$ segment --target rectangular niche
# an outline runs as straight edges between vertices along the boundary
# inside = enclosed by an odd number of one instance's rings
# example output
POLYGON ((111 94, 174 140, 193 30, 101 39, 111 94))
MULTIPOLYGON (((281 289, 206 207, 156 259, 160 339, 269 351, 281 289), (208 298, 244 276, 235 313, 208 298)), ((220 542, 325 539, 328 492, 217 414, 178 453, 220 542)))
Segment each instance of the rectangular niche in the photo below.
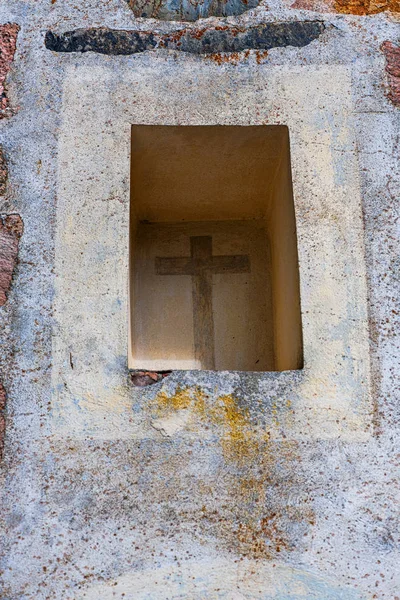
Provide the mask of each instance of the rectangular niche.
POLYGON ((290 164, 289 132, 287 126, 159 126, 133 125, 132 130, 130 228, 130 315, 129 368, 151 370, 194 369, 256 371, 302 369, 302 340, 296 231, 290 164))

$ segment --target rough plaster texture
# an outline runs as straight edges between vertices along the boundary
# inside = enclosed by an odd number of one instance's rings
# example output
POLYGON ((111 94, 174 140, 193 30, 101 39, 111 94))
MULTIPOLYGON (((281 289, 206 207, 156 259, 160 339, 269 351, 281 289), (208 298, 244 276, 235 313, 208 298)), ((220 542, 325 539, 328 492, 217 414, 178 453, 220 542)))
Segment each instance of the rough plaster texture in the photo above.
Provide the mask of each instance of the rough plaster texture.
MULTIPOLYGON (((314 13, 328 25, 325 33, 306 47, 272 49, 259 65, 255 52, 238 53, 233 63, 164 50, 127 57, 53 53, 44 47, 45 30, 68 31, 89 26, 172 31, 176 24, 136 21, 125 0, 51 3, 14 0, 0 5, 0 23, 15 22, 21 26, 14 63, 8 78, 9 96, 20 112, 0 124, 0 141, 10 162, 9 193, 1 201, 1 214, 19 213, 25 221, 12 297, 0 310, 2 344, 1 379, 7 394, 5 453, 2 466, 2 518, 4 527, 1 596, 7 600, 100 598, 149 599, 165 598, 314 599, 394 599, 399 597, 399 484, 398 283, 399 271, 397 194, 398 114, 387 94, 383 41, 397 42, 398 27, 391 13, 366 17, 314 13), (288 123, 293 146, 292 162, 298 227, 306 360, 304 372, 273 374, 177 372, 145 390, 131 387, 126 367, 126 299, 130 123, 288 123)), ((310 14, 275 1, 228 22, 253 25, 267 21, 310 18, 310 14)))

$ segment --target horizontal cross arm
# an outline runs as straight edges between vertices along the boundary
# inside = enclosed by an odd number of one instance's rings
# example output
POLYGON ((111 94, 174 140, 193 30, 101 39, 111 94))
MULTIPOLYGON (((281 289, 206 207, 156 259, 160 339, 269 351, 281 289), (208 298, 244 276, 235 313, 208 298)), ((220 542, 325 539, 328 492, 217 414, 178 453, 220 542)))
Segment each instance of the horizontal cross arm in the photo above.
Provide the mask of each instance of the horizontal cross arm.
POLYGON ((179 257, 172 257, 166 258, 160 257, 156 257, 155 261, 156 275, 192 275, 193 271, 193 267, 191 258, 179 257))
POLYGON ((232 273, 246 273, 250 272, 250 260, 249 256, 245 255, 236 255, 226 256, 220 255, 222 256, 213 256, 210 262, 210 268, 211 272, 215 274, 232 273))

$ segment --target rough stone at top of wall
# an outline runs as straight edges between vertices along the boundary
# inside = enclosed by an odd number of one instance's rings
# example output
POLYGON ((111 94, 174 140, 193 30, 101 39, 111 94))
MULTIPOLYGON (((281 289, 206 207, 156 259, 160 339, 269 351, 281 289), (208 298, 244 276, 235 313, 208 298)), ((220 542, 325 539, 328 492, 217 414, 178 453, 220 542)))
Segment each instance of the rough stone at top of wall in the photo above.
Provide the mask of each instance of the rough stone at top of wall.
POLYGON ((18 256, 19 242, 23 232, 23 222, 21 217, 17 214, 11 214, 0 220, 0 306, 4 306, 11 285, 12 277, 17 261, 18 256))
POLYGON ((248 10, 254 8, 259 5, 259 0, 206 0, 202 1, 184 0, 177 1, 175 0, 127 0, 128 4, 136 17, 148 17, 163 20, 196 21, 197 19, 211 17, 211 16, 222 17, 239 15, 248 10))
POLYGON ((392 101, 395 106, 400 106, 400 46, 398 46, 389 41, 386 41, 380 46, 385 56, 386 62, 385 70, 388 75, 388 81, 389 87, 388 98, 392 101))
POLYGON ((14 113, 9 104, 6 87, 6 78, 13 62, 16 49, 17 38, 20 27, 14 23, 8 23, 0 26, 0 119, 13 115, 14 113))
POLYGON ((322 12, 332 12, 344 14, 349 14, 362 16, 375 14, 387 11, 394 13, 400 13, 400 4, 399 0, 297 0, 291 5, 291 8, 317 11, 322 12))
POLYGON ((223 52, 238 52, 249 49, 267 50, 271 48, 288 46, 303 47, 319 37, 325 31, 325 25, 319 21, 293 21, 289 22, 266 23, 251 27, 223 26, 204 28, 185 28, 165 35, 144 31, 114 30, 106 28, 98 28, 78 29, 73 31, 57 34, 50 31, 46 33, 45 42, 46 48, 58 52, 85 52, 89 51, 113 55, 127 55, 158 48, 162 48, 197 54, 211 54, 223 52))

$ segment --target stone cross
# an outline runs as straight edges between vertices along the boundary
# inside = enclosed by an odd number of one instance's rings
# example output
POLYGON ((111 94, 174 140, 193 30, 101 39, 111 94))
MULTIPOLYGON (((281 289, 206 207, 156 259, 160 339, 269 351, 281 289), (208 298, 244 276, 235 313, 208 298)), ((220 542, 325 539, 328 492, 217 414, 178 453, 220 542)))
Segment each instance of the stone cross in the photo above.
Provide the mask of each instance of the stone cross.
POLYGON ((197 236, 190 237, 191 257, 176 257, 166 258, 156 257, 155 263, 157 275, 190 275, 192 279, 193 317, 195 358, 199 361, 202 368, 211 370, 215 369, 214 342, 214 328, 212 298, 212 274, 243 273, 250 272, 250 260, 248 255, 212 256, 212 236, 197 236))

